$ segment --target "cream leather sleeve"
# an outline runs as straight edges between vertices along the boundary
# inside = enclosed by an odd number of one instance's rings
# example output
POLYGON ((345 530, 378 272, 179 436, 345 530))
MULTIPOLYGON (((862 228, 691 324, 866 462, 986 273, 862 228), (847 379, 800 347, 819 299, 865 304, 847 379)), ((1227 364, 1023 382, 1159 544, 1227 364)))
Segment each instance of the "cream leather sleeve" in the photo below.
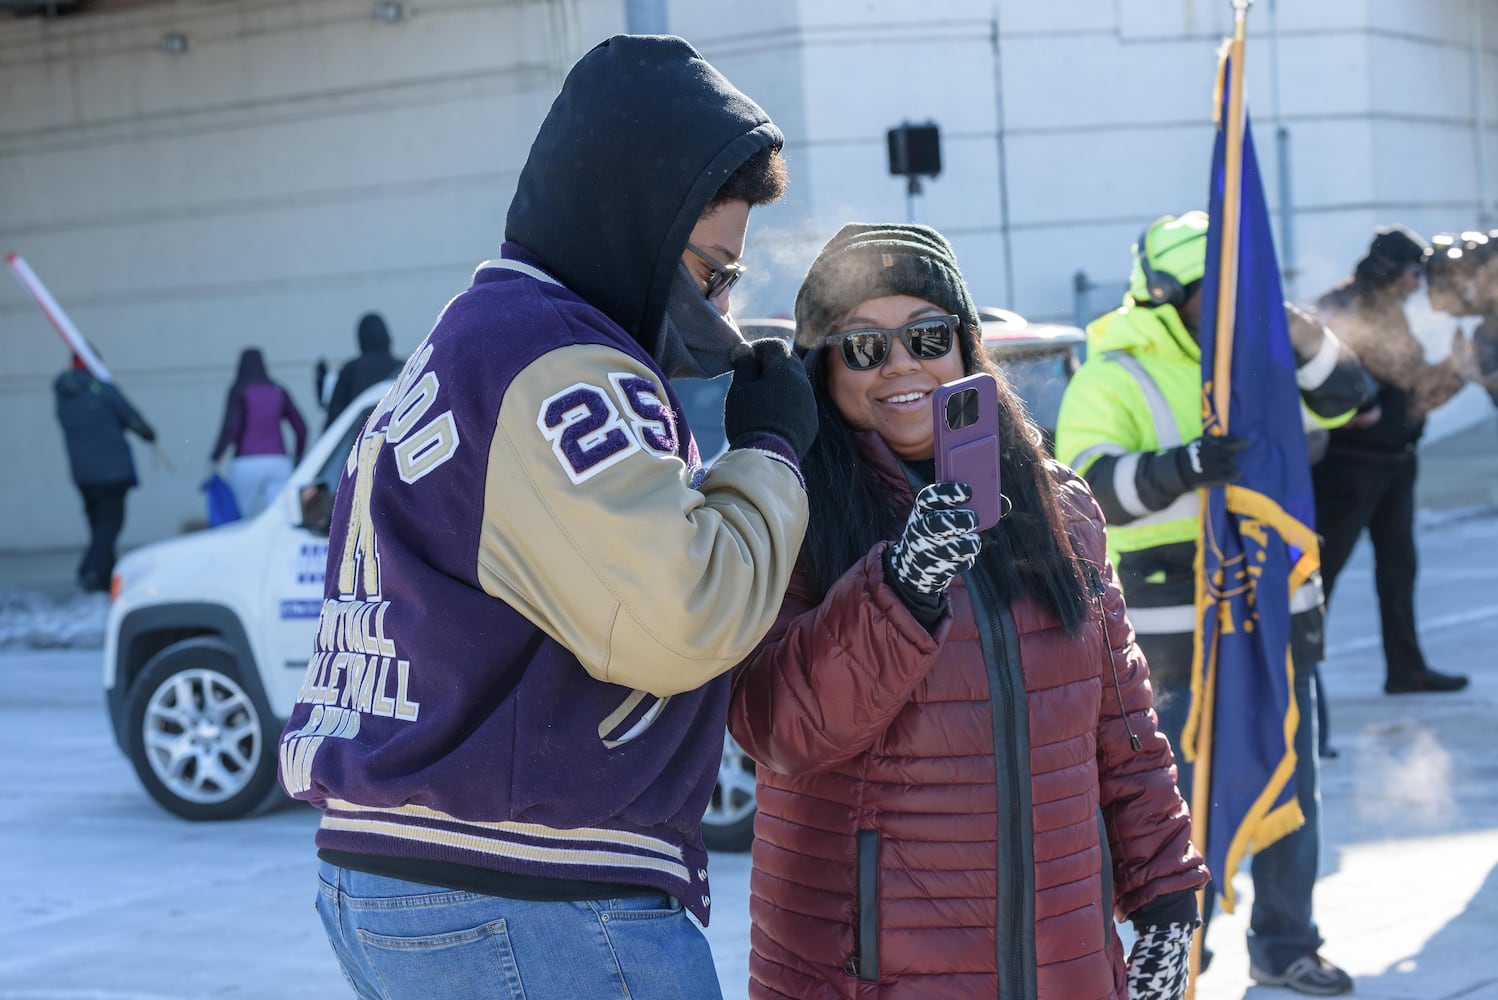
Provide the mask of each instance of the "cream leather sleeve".
POLYGON ((649 370, 623 353, 598 345, 573 345, 549 353, 518 374, 505 396, 489 452, 477 575, 486 592, 509 603, 574 654, 598 679, 664 696, 691 690, 730 669, 751 652, 775 619, 805 531, 808 504, 797 474, 780 460, 751 449, 729 452, 694 489, 684 463, 674 455, 676 433, 664 391, 649 370))

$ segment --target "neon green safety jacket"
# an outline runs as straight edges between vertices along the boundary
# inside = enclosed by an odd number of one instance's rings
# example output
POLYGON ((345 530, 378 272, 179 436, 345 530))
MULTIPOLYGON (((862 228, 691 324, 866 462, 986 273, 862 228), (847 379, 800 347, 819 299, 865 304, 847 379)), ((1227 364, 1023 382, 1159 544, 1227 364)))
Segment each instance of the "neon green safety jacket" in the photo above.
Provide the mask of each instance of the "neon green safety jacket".
MULTIPOLYGON (((1088 358, 1069 383, 1062 400, 1055 439, 1056 457, 1086 477, 1108 519, 1108 551, 1129 603, 1131 621, 1139 634, 1171 634, 1194 631, 1194 559, 1199 527, 1200 490, 1186 490, 1165 454, 1202 436, 1200 349, 1173 306, 1147 307, 1126 300, 1125 305, 1088 326, 1088 358)), ((1373 385, 1355 358, 1327 329, 1303 311, 1286 304, 1298 365, 1297 376, 1308 421, 1328 427, 1344 424, 1372 395, 1373 385)), ((1321 601, 1319 579, 1292 596, 1292 612, 1315 608, 1321 601)))

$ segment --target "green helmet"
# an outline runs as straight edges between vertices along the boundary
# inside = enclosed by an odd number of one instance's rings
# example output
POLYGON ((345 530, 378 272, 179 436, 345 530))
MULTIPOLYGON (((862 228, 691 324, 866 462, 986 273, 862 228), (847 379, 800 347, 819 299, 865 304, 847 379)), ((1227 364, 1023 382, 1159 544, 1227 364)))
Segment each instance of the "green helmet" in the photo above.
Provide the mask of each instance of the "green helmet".
POLYGON ((1208 220, 1206 212, 1195 210, 1177 216, 1162 216, 1149 225, 1134 246, 1134 263, 1130 280, 1130 295, 1136 302, 1149 305, 1182 305, 1186 299, 1186 288, 1201 279, 1205 272, 1208 220))

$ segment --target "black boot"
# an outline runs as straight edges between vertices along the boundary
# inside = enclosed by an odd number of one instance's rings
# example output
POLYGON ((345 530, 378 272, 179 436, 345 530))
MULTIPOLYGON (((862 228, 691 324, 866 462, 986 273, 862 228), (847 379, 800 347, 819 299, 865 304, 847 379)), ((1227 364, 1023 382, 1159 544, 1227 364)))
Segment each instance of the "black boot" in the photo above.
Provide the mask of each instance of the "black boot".
POLYGON ((1389 694, 1396 694, 1426 692, 1445 692, 1462 690, 1468 686, 1469 678, 1464 675, 1449 674, 1430 669, 1409 673, 1401 677, 1387 679, 1383 690, 1389 694))

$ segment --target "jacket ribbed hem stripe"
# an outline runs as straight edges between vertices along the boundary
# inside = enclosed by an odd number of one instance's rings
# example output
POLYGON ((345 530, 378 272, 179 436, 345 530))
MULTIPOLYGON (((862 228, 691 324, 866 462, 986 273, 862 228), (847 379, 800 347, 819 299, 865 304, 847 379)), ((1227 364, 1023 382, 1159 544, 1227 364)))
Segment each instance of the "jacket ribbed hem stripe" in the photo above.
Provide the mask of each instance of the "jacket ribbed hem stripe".
POLYGON ((567 872, 559 877, 584 879, 597 878, 597 869, 605 868, 630 872, 654 872, 688 884, 691 878, 680 847, 667 841, 630 832, 597 828, 562 830, 531 823, 463 821, 426 807, 412 806, 379 809, 330 800, 326 806, 319 830, 329 833, 361 834, 395 839, 409 843, 418 855, 431 855, 415 844, 511 859, 533 865, 554 866, 567 872))

